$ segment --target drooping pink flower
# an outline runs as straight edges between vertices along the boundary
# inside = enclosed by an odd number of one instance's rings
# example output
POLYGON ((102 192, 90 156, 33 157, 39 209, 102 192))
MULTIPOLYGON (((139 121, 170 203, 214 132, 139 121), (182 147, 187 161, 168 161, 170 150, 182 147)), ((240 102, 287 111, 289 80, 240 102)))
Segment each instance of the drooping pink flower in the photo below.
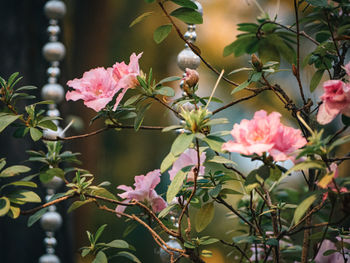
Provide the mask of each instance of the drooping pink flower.
POLYGON ((324 83, 323 86, 325 93, 320 97, 323 102, 320 107, 317 116, 317 120, 320 124, 324 125, 330 122, 340 113, 350 117, 350 85, 345 83, 340 80, 329 80, 324 83))
POLYGON ((281 114, 274 112, 268 115, 265 110, 260 110, 255 113, 253 120, 242 120, 240 124, 235 124, 231 133, 235 140, 236 141, 229 141, 223 144, 222 149, 231 152, 236 152, 247 155, 256 154, 260 155, 264 152, 266 152, 273 148, 275 136, 280 126, 280 120, 281 114))
POLYGON ((67 84, 68 86, 73 88, 75 90, 66 92, 66 100, 71 100, 75 101, 81 99, 82 99, 87 107, 91 108, 97 112, 101 110, 111 101, 118 90, 116 81, 112 78, 111 71, 105 69, 101 67, 90 70, 84 73, 82 78, 68 81, 67 84))
POLYGON ((349 75, 350 77, 350 62, 344 66, 345 70, 348 76, 349 75))
POLYGON ((185 74, 186 73, 185 77, 183 79, 186 84, 191 87, 195 86, 198 83, 199 79, 199 75, 197 71, 192 69, 186 68, 185 74))
MULTIPOLYGON (((155 190, 154 190, 156 186, 160 183, 160 178, 161 174, 159 169, 147 173, 146 177, 145 175, 135 176, 134 190, 131 186, 121 185, 116 188, 125 191, 125 192, 117 195, 121 198, 126 200, 122 202, 127 203, 134 199, 138 201, 143 202, 152 207, 152 209, 155 213, 159 212, 164 209, 167 205, 163 198, 159 196, 155 190)), ((116 212, 124 212, 127 206, 119 205, 116 208, 116 212)))
POLYGON ((274 145, 272 149, 268 151, 275 161, 285 161, 289 159, 293 161, 296 159, 293 155, 294 152, 307 144, 307 140, 303 137, 301 131, 298 129, 293 129, 295 128, 285 126, 281 124, 279 128, 273 141, 274 145))
MULTIPOLYGON (((185 167, 192 165, 195 166, 198 164, 198 159, 197 152, 195 149, 189 148, 187 149, 186 149, 174 163, 171 170, 169 170, 170 180, 173 180, 176 175, 179 171, 185 167)), ((203 164, 206 158, 206 154, 207 153, 203 152, 200 155, 200 162, 199 175, 201 176, 205 174, 205 168, 203 164)), ((191 171, 188 173, 187 178, 188 181, 193 181, 194 179, 194 166, 191 171)))
POLYGON ((113 75, 113 77, 118 84, 118 90, 121 89, 121 93, 117 96, 116 102, 114 106, 113 110, 115 110, 125 94, 128 89, 136 87, 139 83, 137 79, 137 77, 140 73, 139 65, 138 61, 139 59, 142 55, 142 53, 141 53, 137 55, 134 53, 130 56, 130 61, 129 65, 126 65, 124 61, 120 63, 118 63, 118 62, 114 64, 112 69, 113 75))

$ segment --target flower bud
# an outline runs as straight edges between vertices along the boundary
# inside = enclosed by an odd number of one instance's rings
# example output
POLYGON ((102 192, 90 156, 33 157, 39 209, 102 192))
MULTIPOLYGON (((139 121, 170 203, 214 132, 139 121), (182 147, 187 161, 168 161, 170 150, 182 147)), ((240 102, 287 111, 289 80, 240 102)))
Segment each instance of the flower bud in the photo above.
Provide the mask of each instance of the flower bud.
POLYGON ((184 80, 184 84, 186 84, 190 87, 193 87, 198 83, 199 79, 199 75, 197 71, 192 69, 186 68, 186 76, 182 79, 184 80))
POLYGON ((252 54, 251 58, 252 64, 256 69, 259 73, 262 69, 263 65, 260 59, 254 54, 252 54))

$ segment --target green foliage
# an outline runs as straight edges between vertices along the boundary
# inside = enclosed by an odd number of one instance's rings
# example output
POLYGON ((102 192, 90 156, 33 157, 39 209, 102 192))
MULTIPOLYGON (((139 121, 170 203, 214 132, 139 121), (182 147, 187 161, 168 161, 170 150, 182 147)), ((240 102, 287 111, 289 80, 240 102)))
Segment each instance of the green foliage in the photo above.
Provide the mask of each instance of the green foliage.
POLYGON ((196 214, 195 221, 195 227, 197 232, 200 232, 204 230, 210 223, 213 220, 214 216, 215 208, 213 202, 209 202, 209 203, 204 204, 196 214))
POLYGON ((171 24, 166 24, 168 25, 163 25, 157 28, 154 32, 153 38, 156 43, 158 44, 162 42, 169 34, 171 32, 172 26, 171 24))
POLYGON ((90 244, 91 245, 81 248, 81 257, 85 257, 88 255, 93 255, 94 258, 92 262, 97 263, 101 263, 108 262, 108 258, 105 251, 112 249, 122 249, 122 251, 119 251, 111 257, 118 256, 122 256, 129 259, 133 262, 139 263, 140 261, 133 254, 128 251, 124 251, 123 249, 134 250, 132 246, 129 245, 126 241, 122 240, 114 240, 108 243, 97 242, 100 240, 102 234, 107 226, 106 224, 98 228, 98 229, 94 235, 87 230, 87 234, 90 244))
POLYGON ((300 220, 301 220, 303 216, 310 207, 315 201, 317 199, 317 195, 315 194, 314 194, 310 196, 309 197, 302 201, 296 209, 294 215, 294 219, 293 219, 295 224, 298 224, 300 220))
POLYGON ((188 24, 202 24, 203 22, 203 18, 201 14, 191 8, 186 7, 183 7, 179 8, 170 13, 171 16, 175 17, 188 24))

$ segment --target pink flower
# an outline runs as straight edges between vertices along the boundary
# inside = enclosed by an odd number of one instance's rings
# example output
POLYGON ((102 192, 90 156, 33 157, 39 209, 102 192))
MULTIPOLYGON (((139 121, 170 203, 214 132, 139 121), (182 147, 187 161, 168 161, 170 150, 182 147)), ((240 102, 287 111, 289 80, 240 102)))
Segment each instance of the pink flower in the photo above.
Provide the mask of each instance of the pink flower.
MULTIPOLYGON (((144 202, 152 207, 152 209, 155 213, 159 212, 164 209, 167 205, 163 198, 158 195, 154 189, 160 182, 160 177, 161 175, 160 170, 155 170, 150 172, 145 175, 135 176, 134 190, 131 186, 121 185, 116 188, 126 191, 124 193, 118 194, 122 199, 126 199, 122 202, 129 203, 132 199, 142 202, 144 202)), ((116 212, 124 212, 127 206, 119 205, 116 208, 116 212)))
POLYGON ((136 56, 134 52, 130 57, 130 61, 129 65, 126 65, 125 62, 118 63, 118 62, 113 65, 113 77, 118 84, 118 90, 121 89, 121 93, 117 96, 116 102, 114 106, 113 110, 115 110, 125 94, 128 89, 136 87, 139 83, 137 79, 137 77, 140 73, 139 65, 138 61, 141 56, 142 56, 142 52, 136 56))
POLYGON ((87 107, 91 108, 97 112, 104 108, 113 98, 113 97, 117 92, 118 90, 116 81, 111 77, 111 71, 105 69, 100 67, 84 73, 82 79, 76 79, 68 81, 67 85, 73 88, 75 90, 66 92, 66 100, 71 100, 75 101, 81 99, 82 99, 87 107))
POLYGON ((199 75, 197 71, 195 70, 191 70, 193 69, 186 68, 186 75, 183 79, 186 84, 190 87, 192 87, 194 86, 198 83, 199 79, 199 75))
POLYGON ((349 75, 350 77, 350 61, 348 64, 344 66, 345 70, 348 76, 349 75))
POLYGON ((275 161, 284 161, 290 159, 294 161, 293 153, 298 149, 306 145, 307 141, 302 135, 300 130, 289 127, 282 125, 281 124, 274 139, 274 146, 269 152, 275 161))
POLYGON ((325 93, 320 97, 323 102, 320 107, 317 116, 317 120, 320 124, 324 125, 330 122, 335 118, 337 114, 341 113, 345 115, 350 117, 350 85, 346 84, 340 80, 329 80, 324 83, 323 86, 325 93))
MULTIPOLYGON (((343 263, 344 261, 343 256, 340 252, 336 252, 328 256, 324 256, 323 253, 329 250, 337 250, 337 248, 335 244, 332 241, 328 240, 324 240, 318 253, 315 259, 315 262, 318 263, 343 263)), ((345 248, 345 255, 346 259, 350 260, 349 251, 349 250, 345 248)), ((348 243, 345 238, 343 241, 348 243)), ((341 239, 337 237, 338 241, 339 240, 341 239)))
POLYGON ((281 115, 275 111, 269 115, 263 110, 255 112, 253 120, 242 120, 240 124, 235 124, 231 133, 235 140, 236 141, 229 141, 222 146, 222 150, 226 150, 232 152, 238 152, 246 155, 250 155, 255 153, 259 155, 272 149, 275 143, 274 140, 277 132, 280 126, 280 119, 281 115))
MULTIPOLYGON (((170 180, 173 180, 176 175, 179 171, 185 167, 192 165, 195 166, 198 164, 198 160, 197 151, 194 149, 188 148, 181 154, 179 158, 175 161, 171 170, 169 170, 170 180)), ((205 173, 205 168, 206 167, 202 166, 206 158, 206 154, 207 153, 203 152, 200 155, 200 164, 199 175, 204 175, 205 173)), ((194 179, 194 166, 191 171, 188 173, 187 178, 188 181, 193 181, 194 179)))

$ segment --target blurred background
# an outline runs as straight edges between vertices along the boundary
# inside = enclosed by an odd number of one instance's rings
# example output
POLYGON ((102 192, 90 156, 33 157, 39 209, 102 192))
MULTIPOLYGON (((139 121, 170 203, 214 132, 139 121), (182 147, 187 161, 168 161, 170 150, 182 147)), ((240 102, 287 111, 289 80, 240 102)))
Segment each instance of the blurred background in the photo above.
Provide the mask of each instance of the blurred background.
MULTIPOLYGON (((59 82, 66 87, 65 83, 72 78, 80 78, 85 71, 99 66, 106 67, 112 66, 116 61, 129 61, 130 54, 144 52, 140 62, 141 68, 146 72, 152 67, 156 79, 182 74, 176 63, 177 54, 184 48, 184 44, 173 31, 164 42, 157 46, 153 40, 153 32, 160 24, 168 22, 155 4, 147 4, 142 0, 72 0, 66 1, 67 13, 62 24, 62 33, 60 38, 66 46, 67 54, 61 65, 62 73, 59 82), (141 23, 129 28, 130 23, 139 15, 147 11, 155 11, 153 15, 141 23)), ((83 163, 82 167, 95 174, 97 184, 106 180, 111 182, 110 191, 117 193, 115 187, 121 184, 131 185, 135 175, 144 174, 159 167, 162 160, 168 152, 175 134, 155 131, 143 131, 123 130, 119 132, 111 131, 89 138, 65 143, 66 149, 83 153, 80 159, 83 163)), ((0 9, 2 13, 0 28, 0 75, 6 79, 17 70, 24 78, 20 84, 42 87, 46 82, 46 64, 40 50, 47 41, 46 29, 48 22, 43 13, 44 0, 0 0, 0 9)), ((261 0, 257 2, 250 0, 200 0, 204 11, 204 24, 197 26, 197 45, 201 48, 203 56, 214 66, 220 70, 224 68, 227 73, 238 67, 248 66, 249 57, 243 56, 239 58, 222 56, 223 48, 234 40, 238 33, 236 23, 255 22, 255 17, 261 14, 261 6, 273 18, 278 12, 278 21, 287 24, 293 23, 292 1, 261 0)), ((64 263, 83 262, 80 258, 78 249, 88 243, 85 231, 95 232, 100 225, 109 224, 101 239, 105 242, 121 238, 127 224, 115 216, 97 211, 93 205, 88 205, 70 214, 65 214, 69 204, 60 204, 58 208, 64 219, 64 224, 56 235, 58 241, 57 254, 64 263)), ((0 258, 4 259, 4 263, 21 262, 35 263, 44 252, 43 232, 38 223, 28 229, 26 225, 27 218, 22 217, 14 221, 0 217, 0 258)), ((223 111, 220 115, 229 118, 230 124, 223 129, 232 129, 232 123, 251 117, 256 110, 263 109, 268 111, 279 110, 282 114, 287 112, 270 93, 266 92, 246 103, 223 111)), ((33 144, 28 140, 9 139, 12 131, 8 131, 0 137, 0 157, 7 156, 9 165, 29 158, 22 149, 41 149, 43 145, 33 144)), ((74 115, 82 119, 80 129, 70 129, 67 135, 73 135, 98 129, 103 123, 96 122, 90 127, 89 122, 96 112, 85 107, 81 101, 75 102, 62 102, 59 107, 64 118, 70 118, 74 115)), ((154 252, 159 250, 148 234, 142 227, 137 227, 125 240, 137 248, 136 256, 143 262, 160 262, 158 254, 154 252)), ((201 235, 211 234, 229 238, 235 230, 237 220, 225 217, 226 211, 218 206, 215 216, 215 224, 211 224, 201 235)), ((154 104, 143 122, 147 125, 158 125, 177 124, 172 115, 164 111, 158 104, 154 104)), ((200 77, 200 85, 199 94, 209 96, 218 77, 201 64, 199 69, 200 77)), ((215 246, 207 248, 213 251, 213 257, 205 261, 218 263, 233 262, 234 255, 225 257, 229 251, 215 246)), ((282 81, 284 87, 293 96, 297 84, 289 71, 280 73, 275 76, 275 81, 282 81)), ((222 82, 215 95, 226 103, 234 99, 230 94, 232 87, 222 82)), ((235 155, 233 157, 247 171, 253 169, 257 165, 235 155)), ((314 70, 310 68, 306 70, 302 78, 307 87, 314 70)), ((234 81, 242 83, 247 76, 243 73, 231 76, 234 81)), ((159 188, 161 192, 165 191, 168 180, 166 175, 159 188)), ((178 82, 172 85, 178 95, 181 93, 178 82)), ((319 91, 307 96, 316 99, 321 91, 319 87, 319 91)), ((186 26, 178 21, 183 33, 186 31, 186 26)), ((116 258, 113 262, 128 262, 122 258, 116 258)), ((303 43, 303 52, 308 49, 308 43, 303 43)), ((281 68, 290 66, 282 62, 281 68)), ((292 121, 284 118, 285 124, 292 121)), ((43 197, 45 190, 40 190, 43 197)), ((243 93, 234 96, 241 97, 243 93)), ((212 103, 213 108, 218 106, 212 103)))

